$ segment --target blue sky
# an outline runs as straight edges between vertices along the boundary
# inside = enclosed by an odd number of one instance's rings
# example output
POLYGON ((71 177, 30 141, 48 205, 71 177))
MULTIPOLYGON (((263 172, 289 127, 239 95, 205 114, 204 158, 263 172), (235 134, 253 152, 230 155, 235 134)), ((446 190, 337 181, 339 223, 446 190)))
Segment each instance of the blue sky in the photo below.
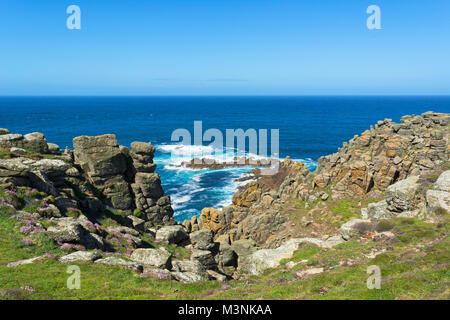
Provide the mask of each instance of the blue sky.
POLYGON ((144 1, 90 0, 0 0, 0 95, 329 95, 352 94, 450 94, 450 1, 446 0, 270 0, 148 0, 144 1), (82 30, 67 30, 66 25, 66 8, 72 4, 80 6, 82 14, 82 30), (371 3, 381 7, 382 30, 368 30, 366 26, 366 9, 371 3))

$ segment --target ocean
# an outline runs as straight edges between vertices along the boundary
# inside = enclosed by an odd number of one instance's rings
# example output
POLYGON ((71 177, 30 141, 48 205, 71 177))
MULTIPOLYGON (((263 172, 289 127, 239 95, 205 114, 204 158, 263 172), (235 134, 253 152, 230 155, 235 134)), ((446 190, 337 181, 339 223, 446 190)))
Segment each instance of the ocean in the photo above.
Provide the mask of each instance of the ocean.
MULTIPOLYGON (((240 183, 234 180, 245 175, 250 169, 245 167, 215 170, 205 169, 196 170, 179 167, 179 163, 195 156, 204 156, 209 150, 206 143, 201 147, 181 147, 170 139, 175 129, 187 129, 193 135, 194 121, 202 121, 203 131, 213 128, 219 129, 225 137, 225 129, 269 129, 279 129, 279 158, 289 156, 293 159, 302 161, 313 171, 319 157, 333 153, 346 141, 368 129, 379 120, 390 118, 397 122, 405 114, 420 114, 427 111, 450 112, 450 96, 366 96, 312 97, 0 97, 0 128, 8 128, 11 132, 24 134, 37 131, 44 133, 48 142, 56 143, 63 149, 67 146, 72 147, 72 140, 75 136, 114 133, 121 145, 129 146, 132 141, 146 141, 157 147, 155 158, 165 191, 171 198, 177 220, 182 221, 200 213, 203 207, 222 207, 231 203, 232 195, 240 183)), ((234 150, 225 149, 224 153, 233 154, 234 150)))

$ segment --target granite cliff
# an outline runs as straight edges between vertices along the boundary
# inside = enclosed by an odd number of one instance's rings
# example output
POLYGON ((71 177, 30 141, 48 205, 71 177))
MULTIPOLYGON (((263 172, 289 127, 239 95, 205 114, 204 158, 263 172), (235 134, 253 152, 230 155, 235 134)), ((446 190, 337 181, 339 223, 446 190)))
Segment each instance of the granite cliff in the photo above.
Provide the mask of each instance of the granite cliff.
MULTIPOLYGON (((401 119, 401 123, 395 123, 388 119, 379 122, 373 127, 345 143, 336 153, 319 159, 316 171, 310 173, 302 163, 295 163, 288 158, 281 163, 279 171, 275 176, 256 176, 256 180, 249 183, 235 193, 232 205, 220 210, 206 207, 198 219, 199 229, 206 228, 212 230, 217 239, 232 241, 243 239, 253 239, 262 247, 275 247, 287 240, 299 236, 298 228, 293 223, 292 215, 285 212, 294 211, 299 206, 310 213, 328 211, 327 204, 346 199, 358 199, 360 210, 367 200, 372 201, 382 197, 382 193, 391 185, 412 176, 418 176, 426 184, 426 174, 448 170, 449 163, 450 115, 428 112, 421 115, 405 116, 401 119)), ((418 194, 412 206, 413 214, 434 214, 429 208, 423 213, 425 194, 418 194)), ((337 228, 327 228, 323 222, 312 235, 323 236, 337 231, 337 228)), ((303 214, 303 225, 315 223, 313 217, 298 211, 296 216, 303 214)), ((401 208, 394 208, 393 212, 399 213, 401 208)))

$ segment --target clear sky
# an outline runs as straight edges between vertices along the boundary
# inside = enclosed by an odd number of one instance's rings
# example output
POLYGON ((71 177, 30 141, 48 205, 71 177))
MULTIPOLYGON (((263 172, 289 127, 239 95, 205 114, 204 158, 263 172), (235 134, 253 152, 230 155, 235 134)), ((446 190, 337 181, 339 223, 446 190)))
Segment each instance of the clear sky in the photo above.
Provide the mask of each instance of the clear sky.
POLYGON ((0 95, 293 95, 386 94, 450 94, 450 0, 165 0, 0 0, 0 95), (73 3, 81 8, 81 30, 69 30, 66 26, 66 8, 73 3), (381 9, 381 30, 368 30, 366 26, 367 6, 377 4, 381 9))

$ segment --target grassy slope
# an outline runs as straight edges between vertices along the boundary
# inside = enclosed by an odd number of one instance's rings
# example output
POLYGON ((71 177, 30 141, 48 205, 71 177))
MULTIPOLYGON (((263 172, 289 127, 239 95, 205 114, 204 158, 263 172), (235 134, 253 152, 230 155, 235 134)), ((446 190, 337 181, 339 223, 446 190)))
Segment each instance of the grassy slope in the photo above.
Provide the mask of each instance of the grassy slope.
MULTIPOLYGON (((66 254, 51 240, 44 235, 23 235, 19 230, 21 223, 11 218, 16 212, 10 208, 0 205, 0 299, 261 299, 439 299, 450 299, 450 270, 448 266, 450 261, 448 227, 448 216, 445 222, 438 224, 428 224, 416 219, 393 219, 385 223, 385 229, 393 232, 396 236, 394 241, 375 241, 368 239, 347 242, 333 249, 329 250, 312 247, 305 247, 298 251, 290 261, 299 263, 291 269, 286 266, 287 260, 278 268, 270 270, 260 277, 252 276, 247 279, 230 281, 227 285, 214 281, 191 284, 184 284, 164 279, 142 278, 134 271, 115 266, 95 265, 91 263, 76 263, 81 269, 81 290, 69 290, 66 286, 67 279, 70 275, 66 273, 67 265, 60 263, 53 259, 44 259, 32 264, 9 268, 4 265, 12 261, 39 256, 48 253, 57 256, 66 254), (381 269, 383 282, 381 290, 369 290, 366 286, 367 275, 366 270, 369 265, 378 265, 381 269), (326 271, 319 275, 301 279, 296 272, 314 267, 323 267, 326 271), (382 252, 372 260, 366 256, 374 252, 382 252), (34 244, 26 246, 23 242, 24 238, 31 239, 34 244), (35 292, 31 293, 19 288, 32 287, 35 292)), ((38 202, 31 201, 33 197, 20 195, 23 206, 22 210, 32 213, 36 208, 38 202)), ((0 198, 4 196, 4 190, 0 190, 0 198)))

